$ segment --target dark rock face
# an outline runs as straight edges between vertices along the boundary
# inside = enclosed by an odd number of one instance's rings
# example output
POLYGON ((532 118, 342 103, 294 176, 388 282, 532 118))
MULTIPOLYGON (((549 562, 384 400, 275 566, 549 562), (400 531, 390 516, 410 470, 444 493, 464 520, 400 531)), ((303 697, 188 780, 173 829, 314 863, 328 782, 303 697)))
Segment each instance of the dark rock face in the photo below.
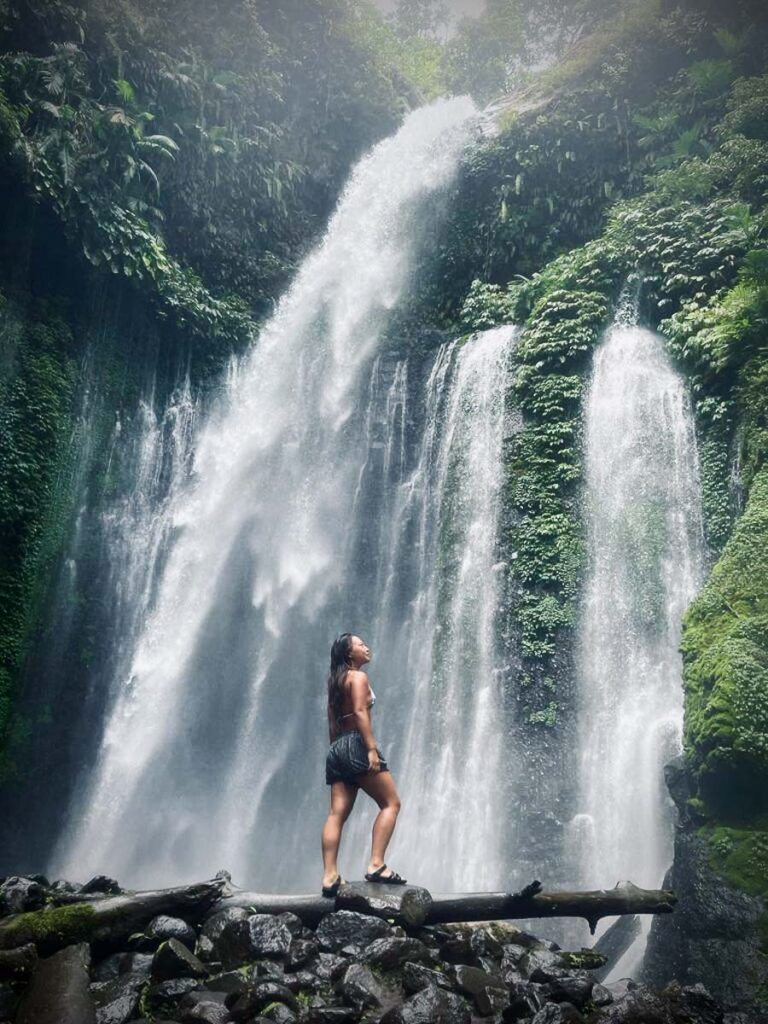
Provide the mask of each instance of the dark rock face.
POLYGON ((643 982, 660 989, 675 979, 685 986, 705 982, 718 1002, 727 1010, 745 1010, 754 1006, 757 990, 768 982, 768 969, 759 945, 758 925, 764 912, 763 901, 731 887, 709 866, 706 842, 691 829, 678 830, 675 842, 674 862, 664 881, 664 888, 672 888, 680 898, 673 914, 653 918, 643 969, 643 982))
POLYGON ((21 1000, 16 1017, 16 1024, 96 1024, 96 1012, 94 1002, 89 990, 90 950, 88 944, 83 943, 68 947, 38 962, 29 985, 21 1000))
POLYGON ((145 984, 145 976, 137 974, 121 974, 113 980, 92 985, 91 991, 96 1007, 97 1024, 123 1024, 138 1014, 141 991, 145 984))

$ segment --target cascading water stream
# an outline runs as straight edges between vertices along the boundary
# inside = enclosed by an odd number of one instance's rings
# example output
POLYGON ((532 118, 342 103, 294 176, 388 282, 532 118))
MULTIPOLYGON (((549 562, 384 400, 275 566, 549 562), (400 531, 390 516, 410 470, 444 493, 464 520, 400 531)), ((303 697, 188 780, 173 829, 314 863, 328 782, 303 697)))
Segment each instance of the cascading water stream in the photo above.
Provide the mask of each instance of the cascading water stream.
MULTIPOLYGON (((431 461, 407 480, 404 403, 405 364, 387 392, 395 413, 385 442, 366 437, 376 390, 373 356, 405 285, 419 239, 434 226, 421 214, 423 200, 446 186, 473 131, 474 112, 468 100, 450 100, 411 114, 397 135, 376 147, 356 168, 322 243, 309 259, 250 353, 232 366, 226 392, 197 436, 190 482, 163 510, 163 530, 174 539, 167 556, 149 552, 145 593, 153 593, 153 605, 135 638, 129 670, 116 680, 101 750, 52 863, 66 877, 108 870, 131 884, 163 884, 208 875, 225 864, 243 884, 299 889, 318 882, 318 834, 326 800, 321 768, 326 745, 323 682, 330 640, 342 627, 366 632, 360 609, 369 608, 383 684, 376 733, 400 735, 400 787, 419 809, 419 836, 411 838, 414 869, 422 866, 424 829, 442 821, 443 801, 454 802, 496 753, 492 647, 494 518, 498 495, 505 363, 511 332, 493 332, 464 346, 440 350, 431 379, 426 444, 431 461), (414 492, 429 477, 410 528, 422 549, 402 548, 365 494, 373 450, 386 454, 381 470, 414 492), (409 608, 397 607, 396 593, 404 594, 412 554, 419 561, 409 608), (438 802, 417 803, 428 771, 443 789, 438 802), (387 634, 403 641, 399 661, 377 639, 387 634), (438 725, 425 733, 427 705, 438 725), (372 523, 383 523, 377 539, 369 537, 372 523)), ((469 827, 445 833, 472 870, 494 859, 502 785, 484 815, 469 816, 469 827)), ((453 885, 459 869, 434 848, 431 861, 438 884, 453 885)))
MULTIPOLYGON (((624 308, 595 355, 594 370, 585 410, 586 498, 589 567, 577 651, 580 694, 578 812, 570 824, 570 836, 581 886, 604 889, 626 879, 644 887, 658 888, 672 857, 673 808, 664 786, 663 766, 680 751, 683 705, 679 646, 682 615, 702 580, 704 552, 697 455, 691 410, 683 381, 671 367, 659 336, 637 325, 634 311, 624 308)), ((645 918, 641 936, 616 968, 619 976, 631 975, 643 954, 649 918, 645 918)))

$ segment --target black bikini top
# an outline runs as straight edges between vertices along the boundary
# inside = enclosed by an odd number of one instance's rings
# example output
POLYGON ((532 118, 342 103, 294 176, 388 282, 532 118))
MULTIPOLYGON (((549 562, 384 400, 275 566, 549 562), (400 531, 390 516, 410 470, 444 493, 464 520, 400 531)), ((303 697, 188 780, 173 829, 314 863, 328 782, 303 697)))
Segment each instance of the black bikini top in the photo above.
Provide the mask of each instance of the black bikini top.
MULTIPOLYGON (((369 683, 369 687, 371 691, 371 700, 368 706, 369 710, 374 705, 376 698, 374 693, 369 683)), ((344 718, 353 716, 355 713, 354 711, 344 715, 338 716, 337 721, 340 722, 344 718)))

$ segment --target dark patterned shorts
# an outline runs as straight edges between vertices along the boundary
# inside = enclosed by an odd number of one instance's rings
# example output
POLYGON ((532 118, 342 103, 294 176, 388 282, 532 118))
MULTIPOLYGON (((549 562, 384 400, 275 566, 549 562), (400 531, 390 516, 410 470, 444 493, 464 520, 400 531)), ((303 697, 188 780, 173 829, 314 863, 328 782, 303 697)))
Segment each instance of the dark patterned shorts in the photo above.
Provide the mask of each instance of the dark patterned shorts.
MULTIPOLYGON (((336 738, 330 746, 326 760, 326 784, 330 785, 335 782, 342 781, 351 785, 357 785, 356 776, 369 772, 368 753, 363 739, 360 733, 355 730, 345 732, 336 738)), ((381 771, 388 771, 388 764, 377 747, 381 765, 381 771)))

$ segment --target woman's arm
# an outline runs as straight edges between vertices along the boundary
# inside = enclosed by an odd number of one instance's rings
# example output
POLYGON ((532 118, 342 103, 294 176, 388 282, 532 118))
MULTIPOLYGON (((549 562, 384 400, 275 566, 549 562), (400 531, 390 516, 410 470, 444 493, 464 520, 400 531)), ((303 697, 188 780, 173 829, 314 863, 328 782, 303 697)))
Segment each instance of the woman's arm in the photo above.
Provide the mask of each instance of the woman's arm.
POLYGON ((329 742, 332 744, 337 737, 337 724, 333 716, 331 708, 328 706, 327 714, 328 718, 329 738, 329 742))

